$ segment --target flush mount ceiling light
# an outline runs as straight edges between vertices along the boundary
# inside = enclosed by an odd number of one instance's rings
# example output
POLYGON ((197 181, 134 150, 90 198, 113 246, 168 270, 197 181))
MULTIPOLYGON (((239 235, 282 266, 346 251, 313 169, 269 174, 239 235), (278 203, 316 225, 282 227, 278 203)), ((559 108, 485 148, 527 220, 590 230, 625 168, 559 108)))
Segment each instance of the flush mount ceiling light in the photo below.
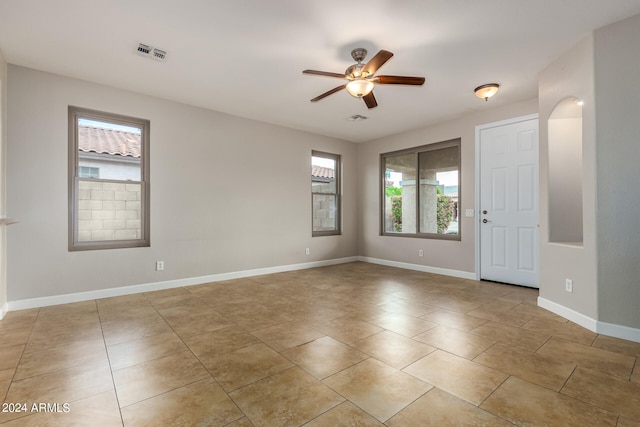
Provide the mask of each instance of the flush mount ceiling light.
POLYGON ((495 83, 491 83, 489 84, 485 84, 478 87, 474 89, 474 93, 475 93, 477 97, 482 98, 486 101, 497 93, 499 89, 499 84, 495 83))

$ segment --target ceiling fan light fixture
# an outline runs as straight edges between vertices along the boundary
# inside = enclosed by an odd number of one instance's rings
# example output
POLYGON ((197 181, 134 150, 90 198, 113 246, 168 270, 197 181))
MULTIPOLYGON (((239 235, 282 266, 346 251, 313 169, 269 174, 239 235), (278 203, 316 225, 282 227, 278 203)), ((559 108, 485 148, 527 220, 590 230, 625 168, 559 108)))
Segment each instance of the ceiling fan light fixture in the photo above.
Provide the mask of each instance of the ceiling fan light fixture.
POLYGON ((474 89, 474 93, 475 93, 477 97, 482 98, 486 101, 497 93, 499 89, 499 84, 495 83, 491 83, 489 84, 485 84, 478 87, 474 89))
POLYGON ((356 79, 351 81, 346 85, 346 89, 349 94, 357 98, 361 98, 367 95, 372 91, 374 87, 374 83, 370 81, 363 79, 356 79))

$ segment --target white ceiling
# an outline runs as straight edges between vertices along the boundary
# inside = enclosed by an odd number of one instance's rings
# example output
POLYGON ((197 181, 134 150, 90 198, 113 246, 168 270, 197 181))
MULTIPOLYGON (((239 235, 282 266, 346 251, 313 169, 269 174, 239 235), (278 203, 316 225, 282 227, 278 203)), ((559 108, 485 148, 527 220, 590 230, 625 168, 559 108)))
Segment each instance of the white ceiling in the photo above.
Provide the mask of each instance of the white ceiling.
POLYGON ((472 112, 537 97, 537 75, 543 68, 593 30, 640 12, 640 0, 375 0, 352 2, 333 0, 27 0, 0 0, 0 49, 9 63, 82 79, 262 121, 357 142, 361 142, 450 119, 472 112), (308 100, 344 82, 333 78, 303 75, 304 68, 342 73, 353 61, 349 51, 358 46, 369 50, 368 60, 381 48, 396 54, 377 74, 426 76, 425 86, 377 86, 374 92, 380 106, 371 110, 344 90, 313 104, 308 100), (166 62, 159 62, 134 53, 140 42, 168 51, 166 62), (474 97, 473 87, 490 82, 500 83, 501 91, 488 102, 474 97), (370 119, 353 123, 347 118, 358 113, 370 119))

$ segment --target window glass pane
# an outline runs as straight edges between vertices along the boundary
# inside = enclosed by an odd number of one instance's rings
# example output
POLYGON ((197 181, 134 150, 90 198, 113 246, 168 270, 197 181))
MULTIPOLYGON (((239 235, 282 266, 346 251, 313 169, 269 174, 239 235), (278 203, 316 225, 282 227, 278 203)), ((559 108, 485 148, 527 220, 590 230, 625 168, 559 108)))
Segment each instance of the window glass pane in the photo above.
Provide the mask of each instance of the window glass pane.
POLYGON ((416 233, 416 172, 417 168, 416 161, 416 155, 413 153, 385 157, 385 170, 384 185, 385 189, 384 204, 384 230, 388 233, 416 233))
POLYGON ((311 163, 312 205, 312 236, 318 236, 340 234, 340 155, 312 151, 311 163))
POLYGON ((313 193, 313 231, 332 231, 337 229, 337 198, 335 195, 327 194, 317 194, 313 193))
POLYGON ((336 163, 335 159, 316 156, 312 156, 312 191, 315 193, 336 193, 336 181, 335 177, 336 163))
POLYGON ((78 179, 77 204, 78 242, 97 241, 130 240, 142 238, 142 187, 140 183, 123 183, 78 179))
POLYGON ((100 169, 100 179, 131 181, 141 181, 141 129, 137 127, 124 126, 96 120, 78 119, 78 165, 80 169, 77 175, 82 176, 81 171, 87 168, 100 169))
POLYGON ((420 192, 419 191, 420 227, 420 233, 458 234, 458 208, 459 146, 455 146, 433 150, 425 151, 419 154, 420 192))

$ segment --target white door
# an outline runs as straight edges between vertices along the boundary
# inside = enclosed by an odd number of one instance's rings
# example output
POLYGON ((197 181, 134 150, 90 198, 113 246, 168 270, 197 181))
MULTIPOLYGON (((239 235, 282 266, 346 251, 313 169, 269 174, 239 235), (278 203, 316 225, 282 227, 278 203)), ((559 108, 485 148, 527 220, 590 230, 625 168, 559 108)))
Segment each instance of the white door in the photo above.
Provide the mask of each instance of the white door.
POLYGON ((480 279, 538 287, 538 247, 539 243, 538 210, 538 119, 530 119, 493 127, 481 128, 479 132, 480 167, 480 216, 480 279))

